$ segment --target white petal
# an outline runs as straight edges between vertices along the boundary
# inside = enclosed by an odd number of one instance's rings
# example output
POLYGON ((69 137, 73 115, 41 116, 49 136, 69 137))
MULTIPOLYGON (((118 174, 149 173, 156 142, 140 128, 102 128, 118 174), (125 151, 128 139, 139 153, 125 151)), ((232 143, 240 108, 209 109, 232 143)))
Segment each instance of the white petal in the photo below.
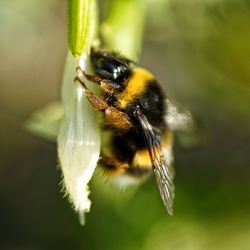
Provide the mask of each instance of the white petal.
MULTIPOLYGON (((90 105, 85 96, 81 85, 73 81, 76 74, 76 68, 79 62, 74 60, 71 54, 68 53, 65 69, 63 83, 62 93, 64 109, 64 116, 58 136, 58 150, 59 160, 63 175, 65 190, 76 211, 85 212, 89 212, 91 203, 88 197, 89 193, 88 184, 96 167, 100 152, 100 133, 95 110, 90 105)), ((80 60, 81 66, 84 70, 88 70, 88 64, 86 55, 83 55, 80 60)))

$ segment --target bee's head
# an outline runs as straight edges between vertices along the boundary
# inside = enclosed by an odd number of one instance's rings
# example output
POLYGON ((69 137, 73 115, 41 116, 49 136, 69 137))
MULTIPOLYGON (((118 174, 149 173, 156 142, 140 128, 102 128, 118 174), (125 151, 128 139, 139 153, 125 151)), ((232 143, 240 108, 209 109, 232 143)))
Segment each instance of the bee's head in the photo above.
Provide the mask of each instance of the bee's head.
POLYGON ((121 82, 121 83, 129 76, 131 71, 129 67, 129 65, 130 61, 117 55, 114 53, 92 49, 91 52, 91 60, 93 69, 96 74, 105 79, 108 79, 117 82, 121 82))

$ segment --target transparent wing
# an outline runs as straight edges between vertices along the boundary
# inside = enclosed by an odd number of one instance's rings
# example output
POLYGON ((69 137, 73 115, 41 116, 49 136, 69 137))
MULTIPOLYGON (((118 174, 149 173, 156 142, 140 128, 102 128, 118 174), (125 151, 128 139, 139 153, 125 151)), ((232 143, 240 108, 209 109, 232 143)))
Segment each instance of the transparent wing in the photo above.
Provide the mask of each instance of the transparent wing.
POLYGON ((167 112, 165 118, 167 124, 170 129, 174 131, 182 131, 186 130, 187 131, 192 130, 195 125, 195 122, 193 116, 189 110, 181 106, 175 102, 171 101, 168 99, 166 100, 167 108, 167 112))
POLYGON ((146 117, 139 108, 135 110, 135 116, 138 120, 145 140, 147 144, 148 149, 152 164, 153 171, 158 185, 163 202, 169 214, 172 215, 173 213, 174 188, 173 180, 174 172, 171 163, 171 159, 167 159, 168 154, 165 156, 162 149, 160 144, 151 125, 148 121, 146 117))
POLYGON ((207 137, 205 129, 204 129, 202 124, 197 117, 194 116, 190 111, 179 104, 168 99, 166 100, 167 108, 167 112, 165 118, 166 123, 168 127, 171 131, 176 131, 176 134, 179 141, 183 147, 188 148, 196 148, 201 146, 205 144, 207 140, 207 137))

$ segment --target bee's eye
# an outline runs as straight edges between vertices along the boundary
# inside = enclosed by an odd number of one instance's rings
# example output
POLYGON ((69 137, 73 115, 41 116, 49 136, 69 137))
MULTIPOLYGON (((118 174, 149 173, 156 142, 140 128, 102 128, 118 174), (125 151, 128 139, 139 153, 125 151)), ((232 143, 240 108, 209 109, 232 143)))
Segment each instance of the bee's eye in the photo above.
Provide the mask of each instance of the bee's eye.
POLYGON ((110 80, 122 82, 127 76, 130 72, 129 67, 127 62, 119 58, 113 54, 112 54, 105 52, 104 53, 100 52, 96 52, 91 54, 91 59, 93 68, 95 72, 96 73, 102 77, 110 80))
POLYGON ((117 72, 116 71, 117 66, 113 63, 111 63, 111 62, 104 59, 105 58, 101 58, 97 61, 96 68, 99 68, 112 74, 113 72, 117 72))

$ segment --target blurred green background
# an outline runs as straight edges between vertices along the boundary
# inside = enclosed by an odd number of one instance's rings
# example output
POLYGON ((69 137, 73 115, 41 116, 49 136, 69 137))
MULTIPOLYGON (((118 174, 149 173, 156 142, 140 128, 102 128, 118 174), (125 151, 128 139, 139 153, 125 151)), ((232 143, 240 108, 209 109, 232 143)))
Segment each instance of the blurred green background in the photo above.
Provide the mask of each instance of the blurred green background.
MULTIPOLYGON (((57 167, 56 144, 45 141, 30 134, 23 129, 23 124, 32 112, 52 101, 59 100, 63 66, 67 50, 67 2, 56 0, 35 1, 31 0, 0 0, 0 7, 0 197, 0 249, 35 249, 111 249, 132 250, 136 249, 149 250, 208 250, 212 249, 233 250, 250 250, 250 58, 250 2, 246 0, 148 0, 149 9, 141 58, 141 64, 152 71, 165 89, 168 96, 184 104, 199 117, 206 130, 208 141, 200 150, 186 151, 176 142, 175 146, 176 190, 175 213, 172 218, 166 214, 153 177, 135 190, 118 191, 107 184, 100 178, 95 177, 91 184, 91 198, 93 202, 91 212, 87 217, 87 224, 83 227, 79 225, 78 218, 60 191, 60 171, 57 167)), ((103 18, 108 10, 110 1, 100 1, 100 11, 103 18)))

